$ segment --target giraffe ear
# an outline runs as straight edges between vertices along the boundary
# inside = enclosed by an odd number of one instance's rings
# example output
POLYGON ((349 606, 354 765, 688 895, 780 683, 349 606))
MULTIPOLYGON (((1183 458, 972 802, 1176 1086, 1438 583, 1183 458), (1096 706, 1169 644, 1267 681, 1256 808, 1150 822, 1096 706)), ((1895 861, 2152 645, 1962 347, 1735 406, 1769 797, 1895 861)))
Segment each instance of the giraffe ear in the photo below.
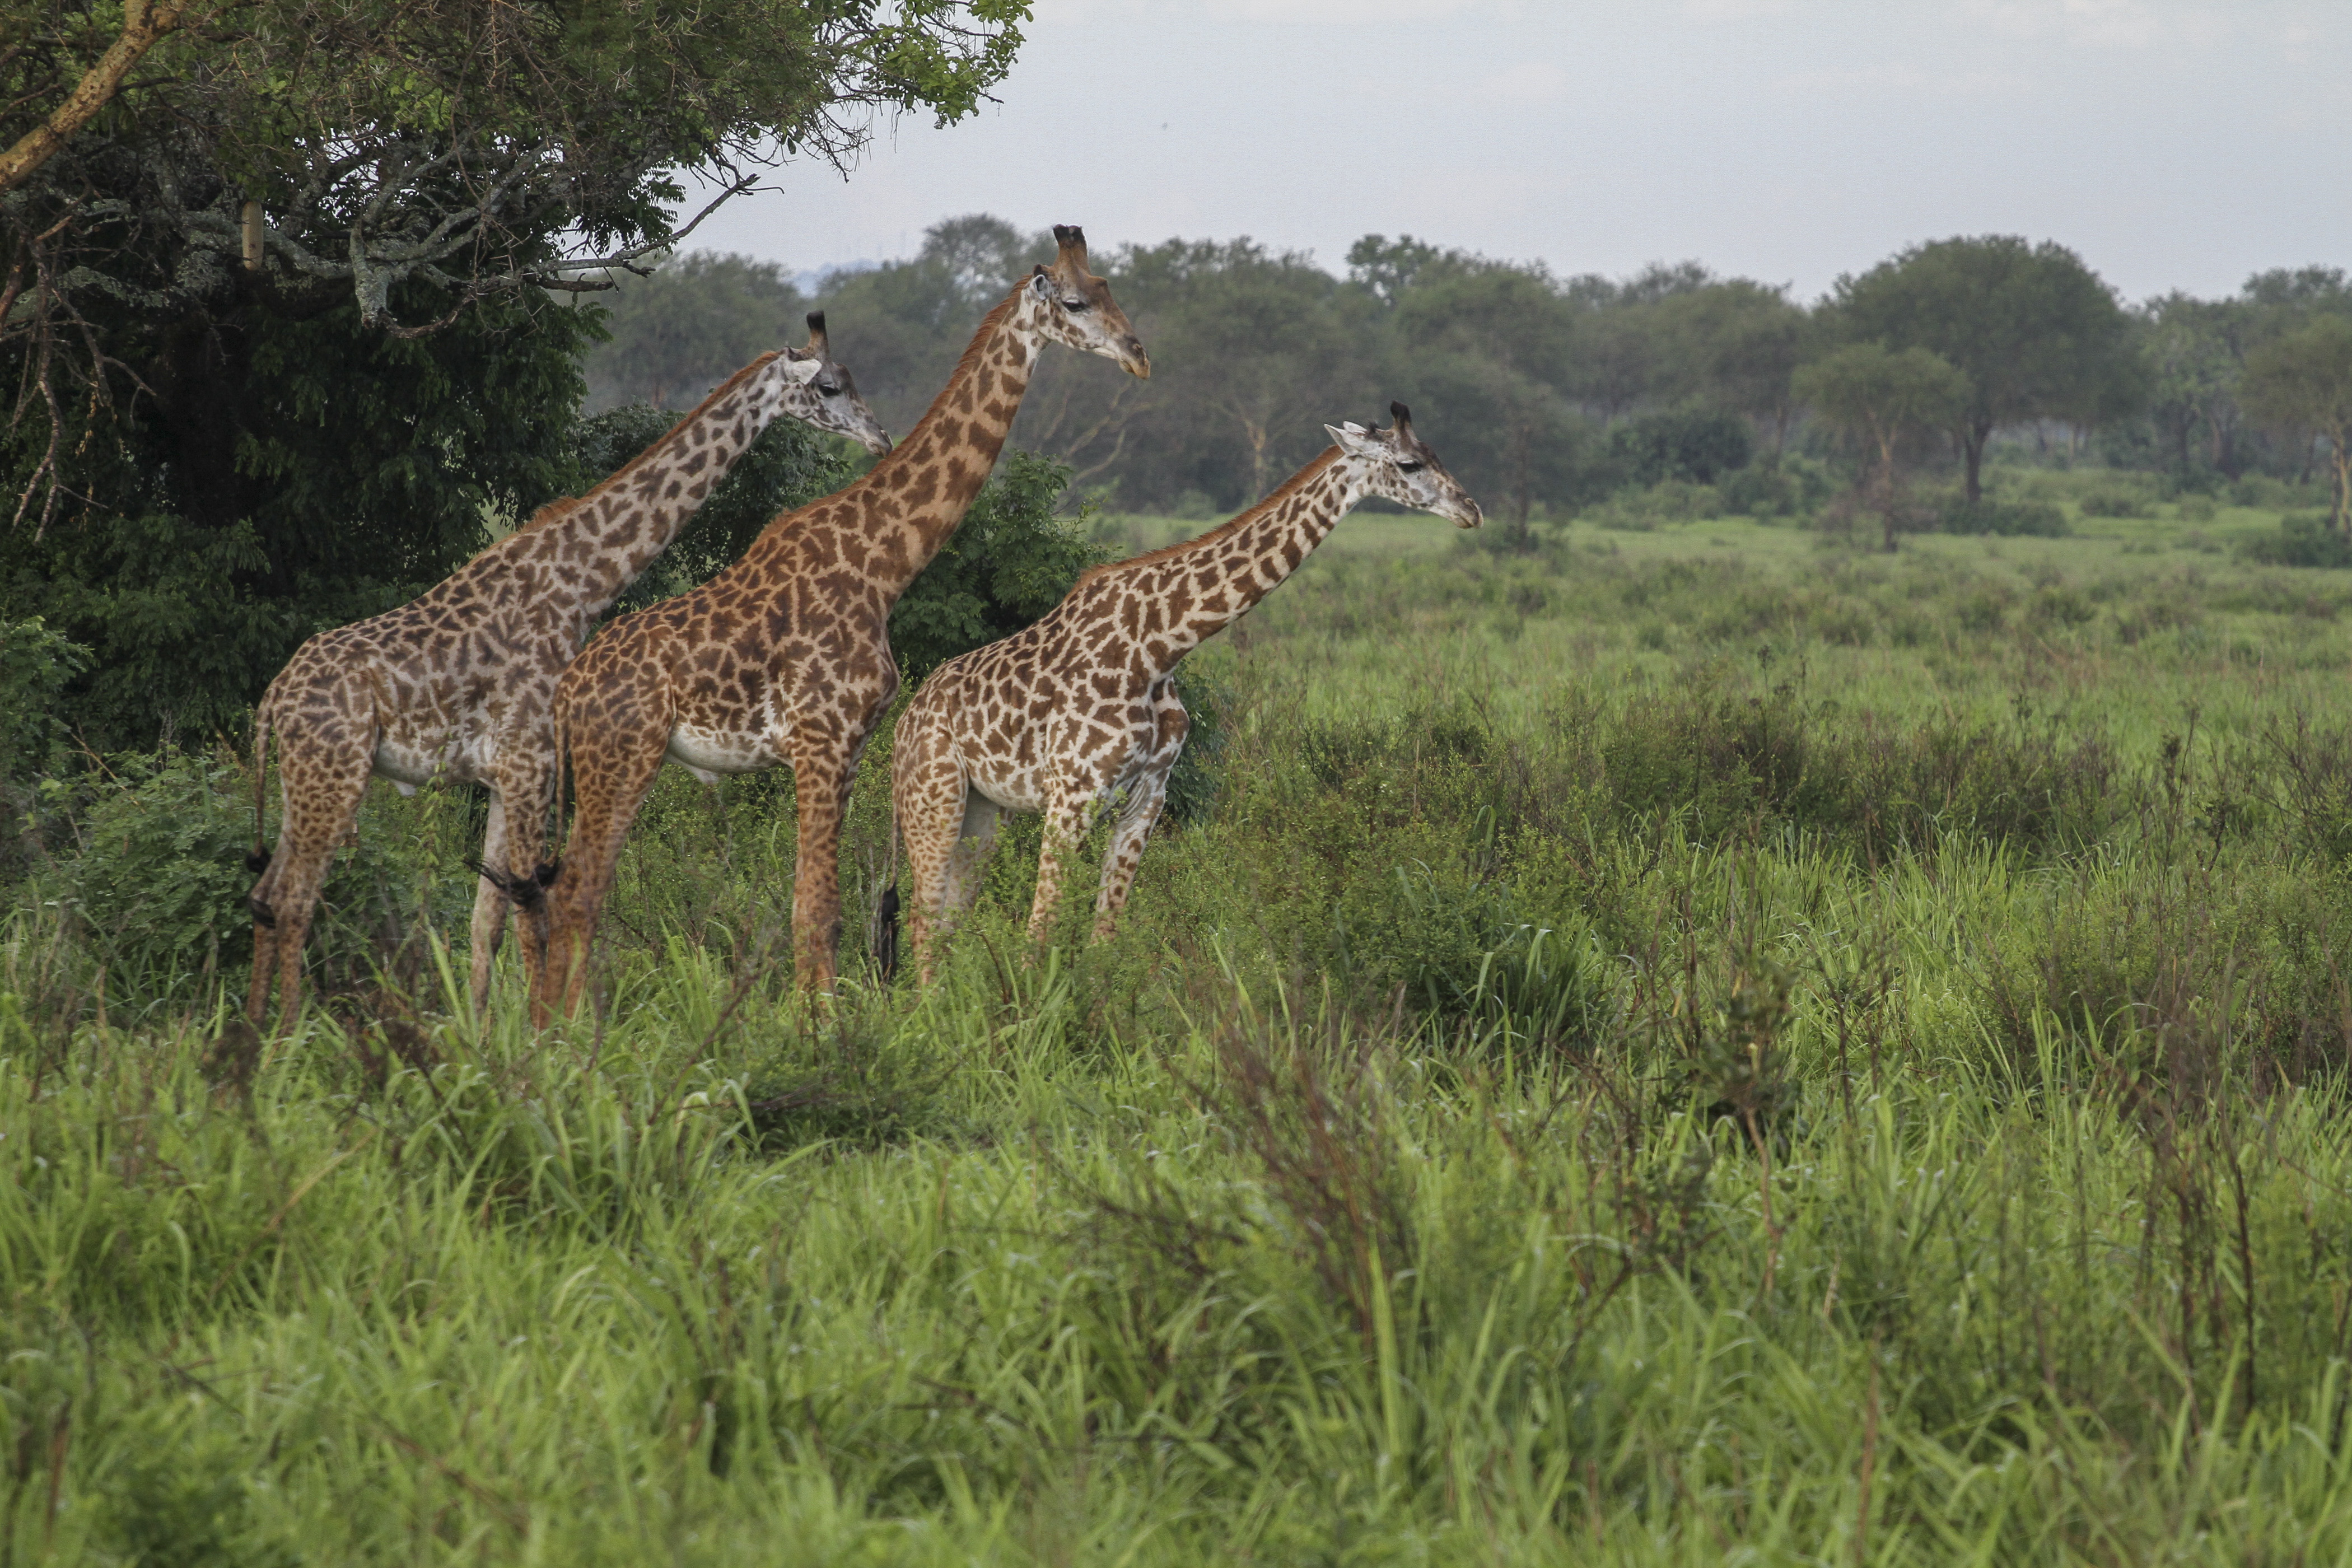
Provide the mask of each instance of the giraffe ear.
POLYGON ((804 385, 815 380, 823 368, 823 362, 816 356, 799 350, 787 349, 783 353, 787 363, 786 374, 793 384, 804 385))
POLYGON ((1054 292, 1054 283, 1046 267, 1040 263, 1035 268, 1026 286, 1040 298, 1050 298, 1054 292))
POLYGON ((1326 429, 1337 446, 1344 452, 1360 455, 1371 451, 1376 445, 1370 433, 1350 420, 1340 426, 1325 426, 1326 429))

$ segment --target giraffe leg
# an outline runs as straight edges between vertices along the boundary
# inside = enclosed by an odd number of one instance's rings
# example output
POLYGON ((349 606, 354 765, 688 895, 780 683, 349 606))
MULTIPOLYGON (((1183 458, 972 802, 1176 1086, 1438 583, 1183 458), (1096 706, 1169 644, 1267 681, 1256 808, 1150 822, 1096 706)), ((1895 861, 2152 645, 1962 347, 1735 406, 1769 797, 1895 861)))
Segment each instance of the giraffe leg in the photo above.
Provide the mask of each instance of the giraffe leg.
POLYGON ((1031 938, 1042 947, 1048 937, 1060 898, 1063 872, 1067 858, 1083 840, 1094 816, 1094 797, 1074 791, 1056 792, 1047 805, 1030 929, 1031 938))
POLYGON ((548 897, 547 959, 541 969, 541 994, 533 997, 533 1026, 545 1026, 554 1011, 575 1016, 586 987, 589 953, 601 908, 612 887, 626 835, 661 765, 668 731, 666 722, 660 729, 620 736, 608 731, 595 736, 593 748, 582 744, 583 731, 575 726, 572 756, 575 810, 562 871, 548 897))
POLYGON ((471 994, 478 1017, 486 1010, 495 959, 504 934, 507 910, 513 909, 521 942, 520 955, 530 990, 536 995, 547 945, 548 909, 545 886, 537 878, 545 846, 545 816, 552 787, 552 769, 539 760, 549 750, 509 743, 503 751, 492 791, 490 816, 480 862, 489 874, 479 878, 473 922, 471 994))
POLYGON ((1146 780, 1121 811, 1106 853, 1096 907, 1097 915, 1091 939, 1097 942, 1109 938, 1127 900, 1150 832, 1160 815, 1165 801, 1165 774, 1146 780))
MULTIPOLYGON (((477 897, 470 923, 470 995, 477 1018, 482 1016, 487 1008, 494 962, 504 934, 510 900, 488 876, 477 876, 477 897)), ((508 816, 505 795, 494 787, 491 792, 487 827, 481 855, 482 867, 503 869, 509 863, 508 816)))
MULTIPOLYGON (((553 772, 542 768, 514 777, 502 791, 502 798, 514 803, 506 817, 507 850, 505 864, 510 879, 509 885, 525 889, 516 915, 520 952, 528 988, 534 993, 540 990, 548 951, 551 906, 546 884, 538 879, 546 847, 547 810, 553 793, 553 772)), ((492 863, 486 847, 485 864, 492 863)))
POLYGON ((907 857, 910 898, 908 907, 910 934, 921 986, 928 986, 933 980, 934 939, 944 932, 953 885, 951 865, 957 845, 952 836, 963 819, 962 798, 964 788, 959 771, 943 766, 917 778, 902 774, 894 792, 894 807, 907 857))
POLYGON ((839 850, 841 829, 856 770, 833 755, 803 754, 793 761, 798 822, 793 915, 795 983, 804 990, 829 994, 835 982, 840 927, 839 850))
POLYGON ((274 978, 282 1025, 290 1023, 299 1008, 304 942, 335 849, 352 831, 368 777, 368 758, 341 755, 319 743, 281 732, 282 819, 280 835, 270 862, 250 897, 257 921, 255 971, 247 1005, 248 1018, 257 1026, 266 1014, 274 978))

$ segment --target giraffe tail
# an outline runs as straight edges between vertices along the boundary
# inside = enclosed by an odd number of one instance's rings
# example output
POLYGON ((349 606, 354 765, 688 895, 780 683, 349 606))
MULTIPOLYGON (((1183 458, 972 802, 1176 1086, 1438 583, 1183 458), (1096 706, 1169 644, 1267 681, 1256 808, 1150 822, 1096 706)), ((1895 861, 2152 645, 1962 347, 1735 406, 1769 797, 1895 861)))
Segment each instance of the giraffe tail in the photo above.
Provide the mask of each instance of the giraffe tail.
POLYGON ((900 824, 895 799, 886 855, 885 887, 877 900, 869 931, 869 951, 881 981, 887 985, 895 977, 898 963, 898 933, 901 901, 897 884, 896 864, 900 824))
POLYGON ((267 870, 272 858, 264 842, 267 773, 269 736, 270 693, 267 693, 256 711, 253 774, 254 778, 255 818, 252 850, 245 859, 249 872, 257 876, 267 870))

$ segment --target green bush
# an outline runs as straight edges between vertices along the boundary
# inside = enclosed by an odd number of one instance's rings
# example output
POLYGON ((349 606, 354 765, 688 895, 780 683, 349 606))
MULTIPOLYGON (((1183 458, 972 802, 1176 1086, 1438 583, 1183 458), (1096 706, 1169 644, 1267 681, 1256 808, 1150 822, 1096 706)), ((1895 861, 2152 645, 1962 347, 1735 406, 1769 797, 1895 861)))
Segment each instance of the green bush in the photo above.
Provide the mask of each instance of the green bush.
MULTIPOLYGON (((245 900, 256 879, 245 864, 254 831, 250 773, 219 758, 184 754, 115 757, 72 816, 78 847, 62 870, 96 954, 109 965, 109 990, 158 997, 251 961, 252 918, 245 900)), ((469 800, 436 790, 401 805, 377 799, 361 813, 357 847, 338 856, 312 926, 311 956, 329 985, 356 984, 389 946, 411 936, 419 911, 447 936, 462 931, 472 896, 471 880, 457 864, 457 838, 473 841, 464 818, 469 800), (450 818, 448 834, 418 833, 415 818, 438 811, 450 818), (435 837, 449 841, 444 864, 435 864, 435 837)))
POLYGON ((1726 510, 1722 494, 1712 486, 1670 479, 1643 489, 1622 490, 1582 513, 1582 520, 1597 527, 1620 531, 1649 531, 1663 523, 1683 522, 1718 516, 1726 510))
POLYGON ((1076 520, 1057 515, 1071 476, 1069 465, 1032 453, 1013 449, 978 495, 955 533, 901 597, 890 618, 891 647, 910 682, 917 682, 943 661, 1024 628, 1058 603, 1086 569, 1108 558, 1106 550, 1088 536, 1083 510, 1076 520))
POLYGON ((2105 486, 2086 492, 2078 502, 2080 511, 2086 517, 2123 519, 2147 519, 2155 517, 2155 502, 2152 497, 2137 489, 2119 486, 2105 486))
POLYGON ((2050 537, 2061 537, 2069 531, 2063 512, 2056 505, 2036 501, 2003 502, 1986 498, 1972 503, 1960 499, 1948 501, 1938 511, 1938 525, 1944 532, 1958 534, 2050 537))
POLYGON ((2253 536, 2240 542, 2240 552, 2244 558, 2265 564, 2294 567, 2336 568, 2352 566, 2352 541, 2337 531, 2326 515, 2283 515, 2276 534, 2253 536))
POLYGON ((1801 456, 1789 456, 1775 466, 1759 462, 1728 475, 1719 484, 1722 504, 1727 510, 1761 520, 1806 516, 1833 495, 1836 486, 1824 465, 1801 456))

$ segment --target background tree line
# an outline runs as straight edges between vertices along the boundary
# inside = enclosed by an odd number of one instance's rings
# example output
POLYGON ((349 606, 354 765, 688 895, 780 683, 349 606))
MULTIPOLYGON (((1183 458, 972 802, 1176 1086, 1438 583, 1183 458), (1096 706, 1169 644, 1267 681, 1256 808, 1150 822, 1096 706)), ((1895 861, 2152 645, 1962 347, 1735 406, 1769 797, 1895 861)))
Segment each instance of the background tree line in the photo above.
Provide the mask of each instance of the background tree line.
MULTIPOLYGON (((1372 417, 1393 396, 1412 404, 1453 468, 1489 505, 1504 532, 1663 483, 1719 484, 1736 510, 1786 513, 1802 500, 1783 458, 1848 458, 1874 504, 1899 469, 1948 467, 1966 504, 1982 503, 1984 456, 1995 442, 2166 474, 2175 485, 2209 489, 2256 472, 2296 481, 2334 470, 2352 418, 2352 287, 2338 268, 2266 271, 2224 300, 2174 294, 2131 307, 2064 247, 1999 236, 1923 244, 1840 282, 1818 302, 1688 261, 1616 279, 1480 257, 1407 237, 1367 236, 1349 248, 1344 276, 1247 239, 1131 246, 1096 258, 1154 351, 1155 376, 1146 384, 1061 356, 1047 361, 1014 434, 1015 443, 1056 456, 1120 508, 1211 516, 1244 506, 1321 447, 1326 420, 1372 417)), ((778 265, 693 254, 611 295, 611 340, 587 356, 592 405, 690 397, 765 344, 789 337, 803 310, 822 304, 866 395, 897 429, 917 418, 983 311, 1050 247, 1003 220, 982 214, 934 225, 916 256, 826 278, 808 295, 778 265)))

